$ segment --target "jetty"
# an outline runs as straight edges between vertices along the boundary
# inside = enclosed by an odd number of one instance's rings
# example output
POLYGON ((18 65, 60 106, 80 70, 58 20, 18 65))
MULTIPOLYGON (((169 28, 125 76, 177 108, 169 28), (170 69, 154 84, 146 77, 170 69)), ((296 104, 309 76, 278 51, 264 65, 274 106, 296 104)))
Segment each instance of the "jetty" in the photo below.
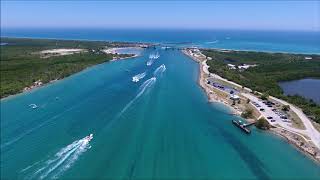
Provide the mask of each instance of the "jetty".
POLYGON ((252 125, 256 123, 254 122, 246 124, 244 124, 240 121, 236 120, 232 120, 232 122, 235 126, 239 128, 247 134, 250 134, 251 132, 252 131, 248 128, 246 128, 252 125))

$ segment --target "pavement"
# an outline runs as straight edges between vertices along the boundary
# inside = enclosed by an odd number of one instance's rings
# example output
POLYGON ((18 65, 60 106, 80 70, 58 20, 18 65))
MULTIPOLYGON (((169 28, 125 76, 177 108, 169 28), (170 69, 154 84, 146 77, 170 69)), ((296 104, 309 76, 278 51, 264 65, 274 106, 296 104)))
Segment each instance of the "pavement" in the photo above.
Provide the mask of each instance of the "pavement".
MULTIPOLYGON (((289 105, 291 110, 299 117, 306 128, 305 130, 294 128, 290 126, 290 123, 282 121, 282 119, 276 113, 272 111, 272 108, 268 107, 260 100, 255 96, 251 94, 247 93, 241 93, 241 95, 257 103, 262 107, 259 107, 253 106, 260 111, 263 117, 267 119, 269 123, 273 125, 279 124, 282 128, 286 129, 286 130, 296 134, 304 135, 308 136, 315 145, 316 147, 320 149, 320 132, 315 129, 310 119, 303 113, 301 109, 285 101, 278 99, 274 97, 270 96, 270 98, 284 105, 289 105), (274 122, 270 122, 272 121, 266 118, 270 116, 276 121, 274 122), (258 109, 263 108, 266 110, 262 112, 258 109)), ((236 87, 241 88, 249 92, 252 92, 252 90, 246 87, 244 87, 234 82, 228 80, 222 77, 215 74, 210 73, 208 70, 209 65, 207 65, 205 56, 201 54, 201 59, 199 56, 195 57, 192 55, 188 55, 191 57, 201 62, 203 72, 207 74, 211 77, 222 80, 229 83, 236 87)), ((301 137, 305 139, 302 135, 301 137)), ((188 51, 187 54, 189 54, 188 51)), ((311 140, 306 140, 309 141, 311 140)))
POLYGON ((295 128, 291 127, 291 123, 285 122, 281 119, 281 117, 271 110, 273 109, 269 107, 265 104, 260 99, 255 96, 248 93, 241 93, 241 95, 247 98, 252 102, 249 103, 255 102, 261 106, 262 107, 257 107, 253 105, 261 114, 271 125, 275 125, 277 124, 289 131, 296 134, 300 134, 308 136, 315 145, 316 147, 320 149, 320 133, 316 130, 307 116, 298 108, 293 105, 281 100, 274 97, 269 97, 272 99, 284 105, 289 105, 291 110, 300 118, 306 128, 305 130, 295 128), (267 119, 270 115, 275 121, 276 122, 271 122, 271 119, 267 119), (265 111, 261 111, 258 109, 262 108, 266 110, 265 111))

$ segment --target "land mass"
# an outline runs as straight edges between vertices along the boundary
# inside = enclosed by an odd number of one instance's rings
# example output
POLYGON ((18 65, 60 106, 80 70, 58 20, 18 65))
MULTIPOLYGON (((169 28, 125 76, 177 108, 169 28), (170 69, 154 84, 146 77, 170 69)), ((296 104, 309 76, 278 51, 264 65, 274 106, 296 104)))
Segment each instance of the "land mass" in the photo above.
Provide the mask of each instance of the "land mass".
POLYGON ((125 47, 147 47, 150 45, 148 44, 117 42, 93 41, 62 40, 48 39, 9 38, 8 38, 1 36, 1 64, 0 69, 1 85, 0 94, 2 98, 35 88, 47 83, 64 78, 91 66, 112 60, 126 58, 136 56, 133 54, 121 54, 105 51, 109 48, 111 49, 125 47))
POLYGON ((248 51, 240 51, 218 50, 203 49, 201 51, 204 55, 215 60, 206 62, 210 66, 209 71, 220 76, 256 91, 282 99, 300 107, 307 116, 311 119, 320 124, 320 106, 311 100, 307 100, 301 96, 296 95, 292 96, 286 96, 278 83, 281 81, 295 80, 309 77, 320 78, 320 55, 305 55, 299 54, 277 53, 252 52, 248 51))
MULTIPOLYGON (((300 78, 307 77, 320 77, 317 71, 319 67, 319 56, 315 55, 301 55, 289 54, 240 51, 220 50, 206 49, 188 48, 183 50, 184 53, 199 63, 200 70, 199 83, 208 95, 209 101, 214 102, 221 102, 229 106, 234 111, 233 114, 241 116, 251 122, 256 122, 257 127, 263 129, 270 129, 272 132, 285 138, 291 143, 320 163, 320 133, 316 128, 318 124, 313 116, 306 116, 304 109, 297 104, 285 101, 287 98, 277 98, 273 91, 268 91, 268 85, 272 89, 277 89, 277 80, 272 78, 274 73, 284 74, 281 80, 286 80, 286 73, 291 73, 300 78), (293 72, 293 67, 298 69, 298 75, 293 72), (306 64, 306 67, 297 67, 296 63, 302 66, 306 64), (289 68, 284 68, 278 64, 285 65, 289 68), (242 78, 247 84, 241 84, 242 78), (258 85, 261 89, 254 87, 258 85), (266 88, 264 92, 262 88, 266 88), (299 74, 300 71, 303 75, 299 74)), ((308 101, 316 111, 320 109, 313 103, 308 101)), ((280 91, 281 97, 283 96, 280 91)))

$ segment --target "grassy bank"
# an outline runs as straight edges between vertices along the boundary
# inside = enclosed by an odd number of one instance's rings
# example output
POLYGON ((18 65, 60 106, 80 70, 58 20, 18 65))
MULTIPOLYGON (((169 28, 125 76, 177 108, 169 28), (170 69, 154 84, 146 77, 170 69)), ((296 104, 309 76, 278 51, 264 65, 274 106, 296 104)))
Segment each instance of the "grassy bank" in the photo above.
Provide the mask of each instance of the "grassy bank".
POLYGON ((100 51, 102 49, 107 47, 135 46, 134 44, 126 43, 111 43, 99 41, 83 41, 61 40, 33 39, 13 38, 1 38, 1 43, 9 43, 1 46, 1 64, 0 68, 1 98, 21 92, 24 88, 32 85, 35 81, 40 80, 45 83, 55 79, 60 79, 80 71, 90 66, 105 62, 111 60, 115 57, 119 58, 129 55, 118 55, 106 54, 100 51), (57 56, 52 56, 45 58, 41 57, 40 51, 51 49, 58 49, 60 48, 71 48, 86 49, 82 52, 69 55, 57 56))
POLYGON ((224 51, 203 49, 201 53, 213 59, 206 62, 210 66, 209 71, 217 74, 227 79, 257 91, 277 97, 285 100, 300 107, 310 118, 319 123, 320 123, 320 106, 309 100, 297 95, 293 96, 285 96, 282 90, 278 84, 279 81, 283 81, 292 80, 310 77, 320 78, 320 55, 303 55, 283 53, 269 53, 259 52, 237 51, 224 51), (254 65, 258 65, 247 69, 239 69, 238 67, 244 64, 254 65), (228 66, 228 64, 236 65, 235 69, 228 66))

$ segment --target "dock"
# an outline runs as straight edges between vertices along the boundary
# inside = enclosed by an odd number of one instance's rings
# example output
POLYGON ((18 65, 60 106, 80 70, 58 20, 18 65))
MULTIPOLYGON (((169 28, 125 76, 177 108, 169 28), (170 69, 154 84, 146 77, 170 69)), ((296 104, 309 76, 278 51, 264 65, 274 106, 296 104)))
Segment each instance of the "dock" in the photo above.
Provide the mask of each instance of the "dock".
POLYGON ((235 126, 239 128, 247 134, 250 134, 251 132, 252 131, 248 128, 246 127, 253 125, 254 123, 255 122, 247 124, 243 124, 239 121, 235 120, 232 120, 232 122, 235 126))

